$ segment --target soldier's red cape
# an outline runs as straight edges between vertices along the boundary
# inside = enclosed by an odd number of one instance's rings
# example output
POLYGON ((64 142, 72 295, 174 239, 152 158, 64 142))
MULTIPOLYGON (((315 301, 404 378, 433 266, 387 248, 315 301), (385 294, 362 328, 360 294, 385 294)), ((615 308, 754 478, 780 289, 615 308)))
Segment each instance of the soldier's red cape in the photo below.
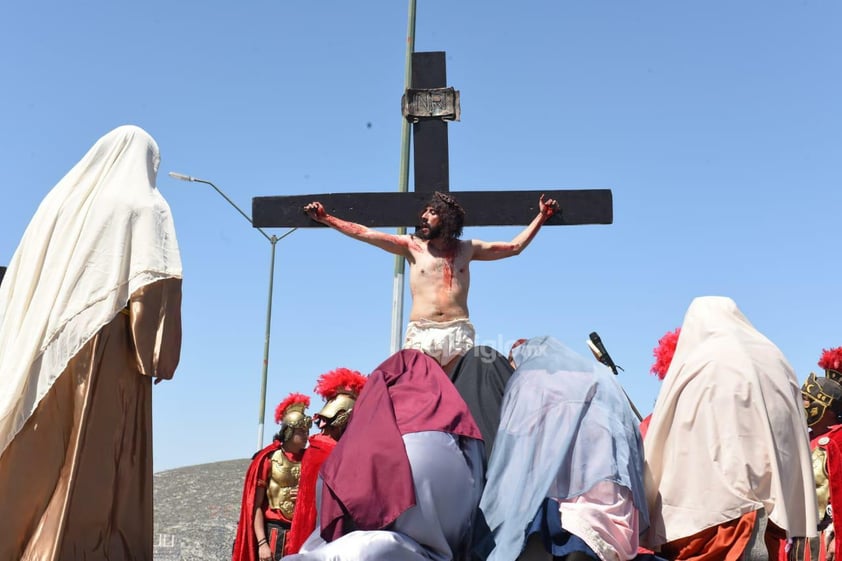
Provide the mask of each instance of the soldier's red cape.
POLYGON ((336 445, 336 440, 321 434, 317 434, 310 437, 307 451, 302 460, 298 492, 291 528, 287 537, 285 555, 298 553, 301 547, 316 527, 316 487, 318 474, 324 462, 336 445))
MULTIPOLYGON (((826 465, 829 483, 830 504, 833 515, 833 524, 835 535, 835 548, 837 552, 842 551, 842 516, 837 515, 842 512, 842 425, 836 425, 822 436, 829 438, 824 445, 827 453, 826 465)), ((815 442, 823 441, 820 436, 815 442)))
POLYGON ((280 442, 275 440, 255 455, 246 472, 240 514, 231 561, 257 561, 257 548, 254 530, 254 499, 260 467, 264 459, 280 448, 280 442))

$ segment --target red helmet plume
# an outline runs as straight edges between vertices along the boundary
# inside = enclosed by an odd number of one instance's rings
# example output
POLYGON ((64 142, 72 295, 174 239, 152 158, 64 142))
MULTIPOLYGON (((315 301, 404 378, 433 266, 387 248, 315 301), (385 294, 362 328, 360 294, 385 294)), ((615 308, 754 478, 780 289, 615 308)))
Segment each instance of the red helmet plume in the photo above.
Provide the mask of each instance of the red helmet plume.
POLYGON ((359 395, 363 388, 367 379, 364 375, 357 371, 341 367, 321 375, 318 380, 314 391, 328 401, 333 399, 340 393, 352 394, 355 398, 359 395))
POLYGON ((291 393, 288 397, 281 402, 276 408, 275 413, 275 422, 279 425, 282 421, 287 408, 294 404, 303 404, 305 408, 310 406, 310 397, 300 393, 291 393))
POLYGON ((818 366, 827 371, 832 370, 838 372, 842 372, 842 346, 830 349, 824 349, 819 361, 818 366))
POLYGON ((671 364, 676 348, 681 329, 680 327, 672 331, 668 332, 658 340, 658 346, 653 349, 653 355, 656 359, 650 370, 651 373, 655 375, 661 380, 663 380, 671 364))

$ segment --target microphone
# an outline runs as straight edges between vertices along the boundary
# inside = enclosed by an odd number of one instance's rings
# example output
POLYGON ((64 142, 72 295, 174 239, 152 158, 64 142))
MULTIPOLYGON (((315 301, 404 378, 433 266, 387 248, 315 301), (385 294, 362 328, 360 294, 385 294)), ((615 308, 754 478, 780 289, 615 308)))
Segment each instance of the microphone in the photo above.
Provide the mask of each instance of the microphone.
MULTIPOLYGON (((587 344, 599 362, 610 368, 615 375, 618 375, 618 369, 623 370, 622 368, 616 365, 606 350, 599 336, 596 332, 590 332, 587 344)), ((632 411, 636 416, 639 421, 642 421, 643 417, 625 390, 621 388, 629 404, 632 411)))
POLYGON ((610 368, 616 376, 618 368, 608 353, 598 334, 595 332, 591 332, 589 336, 589 340, 587 343, 599 362, 610 368))

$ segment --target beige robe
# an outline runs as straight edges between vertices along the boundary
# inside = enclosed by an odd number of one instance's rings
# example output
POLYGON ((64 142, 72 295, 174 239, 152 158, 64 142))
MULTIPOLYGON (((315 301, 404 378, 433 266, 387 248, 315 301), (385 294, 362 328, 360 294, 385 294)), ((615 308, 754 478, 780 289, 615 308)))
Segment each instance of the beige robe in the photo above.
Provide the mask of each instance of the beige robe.
POLYGON ((152 427, 151 378, 171 379, 178 362, 181 342, 181 279, 171 278, 142 287, 134 293, 126 310, 116 315, 74 356, 0 458, 0 561, 23 560, 64 561, 76 559, 121 560, 153 560, 152 427))
POLYGON ((664 379, 645 439, 645 482, 651 525, 642 543, 655 550, 663 544, 691 536, 709 528, 738 519, 747 514, 764 508, 767 518, 791 538, 816 535, 816 505, 809 442, 798 380, 783 353, 751 324, 729 297, 698 297, 687 310, 673 360, 664 379))

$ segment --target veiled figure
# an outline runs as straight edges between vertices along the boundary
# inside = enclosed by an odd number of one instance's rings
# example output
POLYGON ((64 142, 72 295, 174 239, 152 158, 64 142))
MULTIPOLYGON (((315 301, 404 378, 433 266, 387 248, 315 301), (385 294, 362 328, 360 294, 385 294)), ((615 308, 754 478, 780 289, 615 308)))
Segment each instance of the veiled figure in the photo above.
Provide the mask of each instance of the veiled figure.
POLYGON ((778 558, 782 538, 814 537, 817 532, 817 508, 809 440, 804 414, 801 388, 788 361, 777 346, 753 326, 731 298, 708 296, 695 298, 686 313, 673 358, 666 373, 644 442, 646 494, 651 516, 650 530, 642 537, 645 545, 670 560, 724 560, 778 558))
POLYGON ((346 431, 322 466, 316 492, 319 526, 302 546, 298 554, 285 557, 286 561, 444 561, 465 559, 483 483, 482 444, 479 431, 464 401, 436 361, 418 350, 405 349, 389 357, 369 377, 356 403, 346 431))
POLYGON ((546 560, 569 561, 587 559, 622 561, 636 558, 638 550, 638 532, 648 526, 648 514, 643 483, 643 447, 636 419, 618 382, 607 368, 579 355, 551 336, 531 338, 511 351, 516 368, 507 386, 500 413, 500 421, 487 473, 487 481, 480 505, 489 532, 477 537, 473 552, 483 561, 546 560))
POLYGON ((151 378, 171 379, 178 362, 181 342, 181 262, 169 207, 155 186, 160 154, 154 139, 138 126, 122 126, 103 136, 45 197, 27 228, 0 287, 0 541, 0 560, 152 559, 153 542, 151 378))

